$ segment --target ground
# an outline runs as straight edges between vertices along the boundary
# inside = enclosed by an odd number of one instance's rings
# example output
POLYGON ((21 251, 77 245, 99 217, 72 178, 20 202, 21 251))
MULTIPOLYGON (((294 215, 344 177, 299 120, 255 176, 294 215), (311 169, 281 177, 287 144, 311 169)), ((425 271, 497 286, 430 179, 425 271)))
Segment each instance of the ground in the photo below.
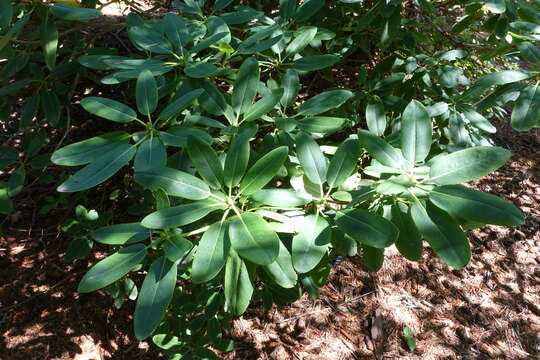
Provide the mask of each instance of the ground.
MULTIPOLYGON (((522 134, 511 130, 506 122, 498 122, 499 131, 495 138, 497 144, 513 150, 514 156, 507 164, 496 172, 472 184, 476 188, 496 194, 519 206, 527 216, 526 224, 516 228, 491 226, 468 232, 473 250, 472 263, 462 271, 450 270, 427 249, 421 262, 407 262, 391 247, 387 252, 384 268, 378 273, 369 273, 356 256, 334 266, 328 284, 323 288, 319 299, 304 297, 287 307, 265 311, 257 306, 235 320, 232 335, 236 342, 236 350, 222 356, 226 359, 484 359, 531 359, 540 357, 540 201, 539 130, 522 134), (402 335, 405 325, 413 330, 417 345, 416 351, 409 351, 402 335)), ((21 209, 4 224, 4 232, 0 239, 0 321, 0 360, 47 359, 99 360, 104 359, 158 359, 162 356, 148 343, 134 341, 131 325, 133 302, 118 311, 105 293, 78 294, 75 287, 90 263, 81 260, 72 265, 62 261, 69 240, 59 229, 57 217, 37 214, 38 199, 29 196, 21 201, 21 209)))

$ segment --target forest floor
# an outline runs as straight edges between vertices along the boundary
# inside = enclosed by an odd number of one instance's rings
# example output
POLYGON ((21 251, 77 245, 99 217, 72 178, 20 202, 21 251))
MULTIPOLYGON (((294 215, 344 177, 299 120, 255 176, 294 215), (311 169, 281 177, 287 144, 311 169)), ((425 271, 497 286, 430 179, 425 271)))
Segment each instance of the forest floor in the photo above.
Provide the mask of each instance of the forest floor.
MULTIPOLYGON (((504 167, 474 183, 475 188, 499 195, 520 207, 527 217, 526 224, 515 228, 491 226, 467 232, 474 252, 471 264, 463 270, 450 270, 427 249, 422 260, 417 263, 408 262, 392 248, 388 249, 383 270, 371 274, 363 266, 359 257, 348 258, 333 267, 328 284, 322 289, 320 299, 311 299, 305 296, 289 306, 266 311, 256 306, 234 321, 232 336, 236 342, 236 350, 223 355, 223 359, 304 359, 331 360, 348 359, 540 359, 540 217, 540 132, 519 133, 512 131, 506 123, 498 122, 497 144, 511 149, 515 154, 504 167), (413 330, 417 345, 416 351, 409 351, 402 335, 405 325, 413 330)), ((76 293, 77 283, 90 264, 86 261, 77 261, 73 265, 62 261, 69 239, 60 231, 58 217, 37 214, 38 188, 29 205, 10 219, 0 239, 0 318, 0 360, 55 359, 91 360, 112 359, 158 359, 162 356, 148 343, 136 341, 132 334, 131 316, 135 305, 131 302, 118 311, 109 296, 100 291, 89 294, 76 293)))

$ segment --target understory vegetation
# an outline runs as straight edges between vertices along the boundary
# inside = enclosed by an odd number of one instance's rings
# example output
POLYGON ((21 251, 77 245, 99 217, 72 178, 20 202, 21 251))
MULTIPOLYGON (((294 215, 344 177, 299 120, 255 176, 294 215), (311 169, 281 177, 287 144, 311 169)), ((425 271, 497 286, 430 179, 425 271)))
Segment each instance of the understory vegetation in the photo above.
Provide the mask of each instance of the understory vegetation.
POLYGON ((90 258, 96 249, 105 249, 109 256, 96 261, 80 280, 78 292, 106 291, 119 309, 127 301, 135 301, 133 332, 138 339, 149 339, 171 359, 212 359, 236 346, 228 335, 232 317, 243 314, 250 305, 281 306, 298 300, 304 293, 317 298, 336 257, 361 255, 365 266, 376 273, 384 264, 385 249, 393 245, 408 261, 420 261, 426 246, 450 269, 464 269, 471 259, 471 247, 464 231, 489 225, 516 226, 525 223, 524 215, 516 206, 494 195, 466 185, 500 168, 512 155, 510 151, 494 145, 491 136, 497 131, 491 120, 508 121, 516 132, 540 127, 540 49, 540 1, 510 0, 312 0, 296 1, 176 0, 139 4, 121 0, 104 3, 94 0, 22 1, 0 0, 0 213, 7 219, 17 211, 17 198, 37 184, 58 191, 38 211, 44 215, 61 206, 70 210, 70 220, 60 225, 71 239, 64 258, 69 262, 90 258), (125 6, 128 16, 105 16, 102 11, 113 3, 125 6))

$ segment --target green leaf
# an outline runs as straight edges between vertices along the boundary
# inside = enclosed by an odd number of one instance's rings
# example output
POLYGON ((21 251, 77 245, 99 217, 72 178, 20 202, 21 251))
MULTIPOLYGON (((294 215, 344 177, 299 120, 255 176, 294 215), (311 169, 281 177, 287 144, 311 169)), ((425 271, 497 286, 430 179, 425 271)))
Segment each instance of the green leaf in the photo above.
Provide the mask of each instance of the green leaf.
POLYGON ((33 120, 36 116, 38 111, 40 99, 39 93, 35 93, 27 99, 21 111, 21 116, 19 122, 19 130, 22 131, 26 130, 31 125, 33 120))
POLYGON ((365 130, 359 130, 358 134, 358 138, 360 145, 364 147, 368 152, 372 156, 380 163, 385 166, 399 169, 404 161, 403 157, 399 151, 382 139, 376 136, 365 130))
POLYGON ((8 195, 8 189, 6 188, 0 188, 0 214, 6 214, 6 215, 12 212, 14 208, 13 209, 13 204, 11 200, 8 195))
POLYGON ((379 271, 382 267, 384 260, 384 249, 377 248, 362 244, 362 255, 363 261, 367 268, 371 271, 375 272, 379 271))
POLYGON ((231 250, 227 260, 225 272, 224 284, 225 306, 226 311, 230 311, 234 315, 241 315, 248 308, 253 292, 253 284, 246 264, 238 255, 234 250, 231 250))
POLYGON ((301 206, 313 201, 312 196, 307 193, 293 190, 283 189, 263 189, 265 190, 260 190, 253 194, 252 197, 255 200, 266 205, 287 208, 301 206))
POLYGON ((391 210, 391 221, 399 230, 399 235, 395 244, 399 252, 407 259, 411 261, 419 261, 422 256, 423 245, 421 236, 416 227, 411 217, 409 208, 405 206, 402 207, 397 204, 393 204, 391 210))
POLYGON ((166 119, 171 118, 179 114, 187 108, 203 93, 204 93, 204 89, 197 89, 189 92, 180 97, 165 107, 159 114, 157 118, 158 120, 162 120, 166 119))
POLYGON ((185 74, 190 77, 195 78, 203 78, 210 77, 219 72, 221 70, 214 65, 210 63, 204 62, 198 62, 194 64, 189 66, 184 69, 185 74))
POLYGON ((350 210, 341 210, 337 212, 336 223, 339 229, 357 241, 372 247, 379 248, 388 247, 396 241, 400 231, 388 220, 378 215, 371 213, 367 210, 355 209, 350 210))
POLYGON ((7 185, 8 192, 8 196, 13 197, 17 195, 22 191, 26 177, 26 173, 24 167, 19 167, 13 172, 9 178, 7 185))
POLYGON ((301 22, 307 21, 310 18, 321 9, 324 5, 324 0, 304 0, 298 8, 294 17, 296 21, 301 22))
POLYGON ((431 147, 432 137, 432 126, 430 117, 426 108, 419 102, 413 99, 407 106, 404 111, 401 118, 401 129, 400 131, 401 147, 404 157, 409 160, 410 168, 414 167, 414 163, 423 161, 429 153, 431 147))
POLYGON ((494 133, 496 132, 496 128, 483 116, 479 113, 471 109, 467 109, 469 110, 463 112, 463 114, 470 122, 475 127, 488 133, 494 133))
POLYGON ((455 218, 460 218, 486 224, 493 224, 507 226, 523 225, 524 221, 524 217, 520 210, 512 204, 494 195, 471 189, 457 185, 448 185, 437 187, 428 195, 431 202, 448 213, 455 218))
POLYGON ((222 203, 210 203, 206 201, 199 201, 193 203, 166 208, 154 212, 146 216, 141 222, 142 226, 152 229, 160 229, 178 227, 192 223, 203 218, 211 212, 227 208, 222 203))
POLYGON ((300 273, 307 273, 317 266, 328 250, 331 239, 331 231, 328 223, 320 214, 305 216, 298 225, 298 234, 293 237, 292 244, 292 261, 295 270, 300 273))
POLYGON ((348 177, 349 177, 356 167, 360 154, 360 148, 358 140, 354 139, 347 139, 340 145, 329 163, 327 175, 327 182, 330 188, 336 188, 343 184, 348 177))
POLYGON ((530 73, 525 71, 519 70, 507 70, 505 71, 496 72, 485 75, 478 80, 475 85, 470 88, 461 95, 460 100, 461 102, 474 101, 480 96, 487 90, 494 86, 508 84, 528 79, 531 75, 530 73))
POLYGON ((152 26, 148 26, 148 24, 141 23, 140 25, 128 26, 128 35, 131 41, 137 48, 151 52, 159 54, 170 54, 172 51, 172 46, 164 36, 154 28, 152 26))
POLYGON ((77 291, 81 293, 88 293, 102 288, 111 284, 125 275, 132 269, 143 261, 147 253, 145 244, 136 244, 121 249, 117 252, 100 261, 96 264, 84 275, 79 284, 77 291))
POLYGON ((411 215, 416 227, 429 244, 438 257, 442 259, 447 265, 457 269, 462 269, 469 263, 471 256, 471 252, 469 243, 464 233, 450 216, 441 210, 428 203, 427 209, 421 203, 417 202, 411 206, 411 215))
POLYGON ((384 110, 384 106, 382 100, 377 96, 373 96, 370 100, 367 106, 365 115, 367 124, 369 131, 378 136, 382 136, 386 128, 387 121, 384 110))
POLYGON ((11 23, 13 16, 13 5, 11 4, 11 0, 0 0, 0 29, 5 30, 11 23))
POLYGON ((208 228, 203 235, 199 243, 195 253, 191 270, 192 280, 195 283, 204 283, 213 279, 221 270, 225 264, 231 248, 228 229, 230 223, 223 221, 215 223, 208 228))
POLYGON ((297 281, 297 275, 292 264, 292 259, 290 254, 286 247, 280 242, 279 252, 278 256, 274 262, 268 265, 263 268, 270 278, 280 286, 284 288, 292 288, 296 285, 297 281))
POLYGON ((8 146, 0 146, 0 170, 2 170, 16 162, 19 161, 19 150, 18 152, 15 148, 8 146))
POLYGON ((248 171, 240 184, 240 190, 245 195, 251 195, 264 187, 278 172, 288 155, 288 149, 286 146, 282 146, 271 151, 258 160, 248 171))
POLYGON ((317 27, 310 26, 308 27, 304 27, 299 30, 297 30, 295 34, 295 38, 289 43, 285 50, 285 56, 293 56, 300 52, 308 45, 310 41, 312 41, 317 33, 317 27))
POLYGON ((172 262, 175 262, 185 257, 190 251, 193 247, 193 245, 190 241, 185 239, 182 235, 178 234, 172 234, 174 235, 167 236, 161 244, 166 257, 172 262))
POLYGON ((229 227, 229 235, 232 246, 237 253, 243 258, 258 265, 268 265, 275 261, 279 253, 279 239, 277 235, 270 227, 263 218, 256 214, 250 212, 234 217, 229 227))
POLYGON ((219 33, 213 34, 210 36, 201 41, 191 48, 190 53, 195 54, 199 52, 200 51, 204 50, 217 43, 221 40, 225 38, 230 36, 230 32, 225 31, 219 33))
POLYGON ((405 326, 403 330, 403 336, 405 339, 408 347, 410 351, 414 351, 416 348, 416 341, 414 335, 414 334, 410 328, 406 326, 405 326))
POLYGON ((223 180, 223 171, 221 163, 213 149, 205 142, 196 137, 190 137, 188 140, 188 146, 186 149, 191 161, 197 170, 199 174, 212 189, 219 189, 223 180))
POLYGON ((51 91, 42 90, 40 93, 40 103, 44 113, 47 122, 50 126, 57 127, 60 119, 61 113, 61 106, 60 101, 56 93, 51 91))
POLYGON ((311 133, 331 134, 343 128, 343 125, 349 120, 343 118, 320 116, 312 117, 301 118, 296 121, 298 128, 304 131, 311 133))
POLYGON ((311 298, 315 298, 319 297, 320 293, 320 289, 326 282, 328 278, 331 268, 327 254, 314 269, 308 273, 303 275, 301 279, 302 286, 311 298))
POLYGON ((91 235, 94 240, 100 243, 110 245, 121 245, 135 243, 147 239, 151 234, 150 230, 141 226, 139 223, 126 223, 124 224, 117 224, 100 228, 92 232, 91 235))
POLYGON ((302 132, 296 136, 296 150, 298 159, 303 169, 305 174, 310 181, 315 184, 323 184, 326 180, 327 167, 326 160, 319 146, 311 136, 302 132))
POLYGON ((55 22, 47 21, 41 25, 40 30, 41 45, 42 47, 45 63, 50 71, 55 67, 56 62, 56 58, 58 43, 58 32, 55 22))
POLYGON ((2 96, 11 95, 16 93, 20 90, 27 88, 31 83, 31 79, 22 79, 24 80, 19 80, 2 87, 0 87, 0 96, 2 96))
POLYGON ((83 168, 65 181, 57 188, 57 191, 62 192, 73 192, 85 190, 93 187, 107 180, 117 172, 132 159, 136 152, 136 147, 129 144, 123 144, 123 145, 116 147, 104 155, 83 168))
POLYGON ((521 42, 518 46, 519 51, 520 51, 523 58, 528 61, 536 64, 540 64, 540 51, 535 45, 530 42, 524 41, 526 42, 521 42))
MULTIPOLYGON (((293 69, 287 69, 283 77, 281 85, 284 90, 282 97, 280 101, 282 106, 286 108, 294 104, 298 95, 299 90, 300 86, 299 80, 299 76, 297 71, 293 69)), ((289 1, 290 3, 294 3, 294 1, 289 1)))
POLYGON ((80 102, 81 106, 87 111, 98 116, 115 122, 126 123, 133 121, 137 118, 137 114, 132 108, 117 101, 111 99, 100 97, 85 97, 80 102))
POLYGON ((430 180, 438 184, 444 185, 457 184, 467 182, 479 178, 492 172, 505 164, 511 155, 510 151, 499 147, 481 146, 465 149, 453 153, 435 158, 431 165, 430 174, 430 180))
POLYGON ((145 115, 150 116, 155 110, 157 106, 158 100, 158 92, 156 82, 154 77, 151 71, 144 69, 139 75, 137 79, 136 88, 136 101, 139 112, 145 115))
POLYGON ((161 322, 172 299, 173 293, 176 286, 177 274, 177 265, 163 256, 161 256, 153 262, 144 280, 137 300, 134 317, 134 331, 137 339, 142 340, 148 337, 154 332, 161 322))
POLYGON ((297 108, 299 115, 317 115, 340 106, 352 97, 353 97, 353 93, 348 90, 329 90, 315 96, 306 101, 297 108))
POLYGON ((540 127, 540 90, 538 85, 525 87, 520 93, 519 97, 517 100, 511 115, 511 124, 514 129, 520 131, 527 131, 535 127, 540 127))
POLYGON ((156 189, 161 188, 169 195, 176 196, 192 200, 201 200, 210 196, 210 188, 201 180, 192 175, 182 171, 166 167, 160 168, 152 167, 137 171, 134 177, 137 182, 150 189, 156 189))
POLYGON ((192 79, 188 79, 188 83, 190 84, 193 89, 202 88, 206 92, 198 98, 199 103, 204 110, 210 114, 219 116, 224 114, 226 110, 228 105, 225 98, 221 92, 214 83, 208 80, 192 79))
POLYGON ((256 57, 248 57, 242 64, 238 72, 234 85, 232 96, 232 107, 236 114, 243 114, 250 108, 257 93, 260 73, 259 66, 256 57))
POLYGON ((247 122, 259 119, 274 109, 275 105, 279 102, 283 94, 284 90, 280 88, 272 90, 270 94, 265 96, 247 109, 244 116, 243 121, 247 122))
POLYGON ((188 139, 191 137, 197 137, 211 145, 213 139, 207 132, 193 127, 183 126, 173 126, 165 132, 161 132, 159 136, 163 143, 168 146, 183 147, 187 147, 188 139))
POLYGON ((150 137, 143 141, 138 147, 134 162, 134 166, 135 172, 141 171, 147 168, 163 168, 166 166, 167 158, 166 148, 158 137, 150 137))
POLYGON ((129 141, 130 135, 127 133, 120 131, 113 132, 104 134, 66 146, 54 152, 51 157, 51 161, 55 164, 65 166, 76 166, 85 164, 94 161, 107 154, 124 145, 129 141))
POLYGON ((248 132, 242 132, 236 136, 232 142, 226 156, 223 174, 224 182, 227 187, 231 188, 239 184, 246 171, 249 162, 250 150, 249 141, 252 134, 248 132))
POLYGON ((283 21, 287 21, 294 17, 296 10, 296 0, 280 0, 279 3, 279 14, 283 21))
POLYGON ((95 19, 101 16, 101 13, 97 10, 79 7, 75 7, 70 5, 60 4, 56 3, 49 7, 50 12, 55 16, 63 20, 87 22, 91 20, 95 19))
POLYGON ((299 59, 294 60, 291 64, 291 68, 298 71, 314 71, 323 69, 331 66, 337 63, 341 59, 335 55, 326 54, 324 55, 319 55, 305 56, 299 59))
POLYGON ((487 9, 493 13, 497 14, 501 14, 505 12, 506 12, 506 5, 505 0, 485 0, 484 2, 487 9))

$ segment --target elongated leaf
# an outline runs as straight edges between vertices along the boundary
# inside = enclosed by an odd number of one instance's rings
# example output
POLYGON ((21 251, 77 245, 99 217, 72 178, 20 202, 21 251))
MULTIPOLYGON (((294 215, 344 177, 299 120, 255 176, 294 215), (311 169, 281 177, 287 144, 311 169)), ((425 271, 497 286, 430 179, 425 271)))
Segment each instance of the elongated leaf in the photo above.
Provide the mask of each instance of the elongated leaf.
POLYGON ((128 26, 128 35, 131 41, 136 47, 140 49, 159 54, 170 54, 172 51, 172 46, 166 38, 160 32, 156 31, 156 29, 141 22, 142 23, 132 26, 128 26))
POLYGON ((339 147, 329 163, 327 175, 327 182, 331 188, 338 187, 343 184, 348 177, 349 177, 356 167, 360 154, 360 146, 358 140, 354 139, 346 139, 339 147))
POLYGON ((145 115, 149 116, 153 113, 157 106, 158 100, 158 92, 156 82, 154 77, 151 71, 144 69, 139 75, 137 79, 136 88, 136 101, 139 112, 145 115))
MULTIPOLYGON (((297 98, 300 86, 299 80, 299 76, 297 71, 293 69, 287 69, 283 77, 281 85, 284 90, 282 97, 280 101, 283 107, 287 108, 289 106, 293 105, 297 98)), ((289 1, 289 2, 294 4, 294 1, 289 1)))
POLYGON ((8 194, 8 189, 6 188, 0 188, 0 214, 10 214, 13 210, 13 203, 8 194))
POLYGON ((81 100, 80 104, 85 110, 93 114, 112 121, 123 123, 131 122, 137 118, 137 114, 132 108, 117 101, 111 99, 100 97, 86 97, 81 100))
POLYGON ((168 105, 160 112, 158 116, 158 120, 162 120, 170 118, 175 116, 179 114, 191 105, 203 92, 204 94, 204 89, 196 89, 185 94, 174 101, 168 105))
POLYGON ((228 105, 225 98, 221 92, 214 83, 208 80, 194 79, 188 79, 187 83, 188 82, 193 90, 200 88, 204 89, 205 93, 201 95, 198 99, 201 106, 204 110, 210 114, 215 115, 223 115, 226 110, 228 105))
POLYGON ((138 242, 146 239, 151 235, 151 231, 148 229, 143 227, 138 223, 126 223, 124 224, 117 224, 100 228, 91 233, 92 238, 97 242, 109 245, 123 245, 138 242))
POLYGON ((270 94, 265 96, 247 109, 244 116, 244 121, 248 122, 259 119, 261 116, 265 115, 274 109, 275 105, 279 102, 283 94, 284 90, 280 88, 272 90, 270 94))
POLYGON ((215 189, 219 189, 223 180, 223 172, 222 165, 213 149, 208 144, 196 137, 190 137, 188 140, 188 144, 187 151, 191 161, 200 175, 206 182, 209 186, 215 189))
POLYGON ((19 130, 22 131, 26 130, 32 123, 37 114, 39 106, 40 98, 39 93, 36 93, 27 99, 21 111, 21 116, 19 122, 19 130))
POLYGON ((397 204, 393 204, 391 210, 392 222, 399 230, 399 235, 395 244, 399 252, 407 259, 411 261, 417 261, 421 259, 423 250, 422 239, 412 219, 407 207, 401 207, 397 204))
POLYGON ((431 181, 442 185, 457 184, 467 182, 479 178, 492 172, 505 164, 511 155, 510 151, 499 147, 480 146, 472 148, 465 149, 443 156, 437 157, 431 165, 430 174, 431 181))
POLYGON ((394 243, 397 239, 399 231, 390 221, 378 215, 371 213, 366 210, 356 209, 350 210, 341 210, 337 212, 336 223, 339 229, 357 241, 372 247, 379 248, 387 247, 394 243))
POLYGON ((312 16, 320 10, 324 5, 324 0, 307 0, 302 2, 302 3, 297 9, 295 16, 296 21, 301 22, 308 20, 312 16))
POLYGON ((282 146, 273 150, 261 158, 250 168, 240 184, 240 189, 244 195, 250 195, 261 189, 275 176, 287 157, 288 153, 288 149, 286 146, 282 146))
POLYGON ((211 145, 213 139, 208 133, 199 129, 193 127, 183 126, 173 126, 166 131, 159 134, 160 139, 162 140, 165 145, 169 146, 182 147, 186 147, 190 137, 197 137, 211 145))
POLYGON ((76 166, 86 164, 92 161, 94 161, 125 144, 129 141, 130 135, 127 133, 119 131, 108 133, 66 146, 54 152, 51 157, 51 161, 55 164, 65 166, 76 166))
POLYGON ((374 158, 383 165, 390 167, 399 169, 404 161, 403 157, 397 150, 385 141, 378 137, 365 130, 359 130, 358 134, 358 138, 360 145, 364 147, 369 153, 374 158))
POLYGON ((219 68, 214 65, 210 63, 204 62, 199 62, 189 66, 184 69, 185 74, 190 77, 195 78, 203 78, 210 77, 215 74, 219 72, 219 68))
POLYGON ((13 5, 12 5, 10 0, 1 0, 0 3, 0 29, 6 29, 11 23, 13 16, 13 5))
POLYGON ((46 120, 48 124, 54 127, 57 127, 59 123, 61 114, 61 106, 59 98, 55 92, 49 91, 41 90, 40 95, 40 103, 42 108, 45 115, 46 120))
POLYGON ((296 0, 280 0, 279 5, 279 14, 283 21, 287 21, 291 19, 295 14, 296 10, 296 0))
POLYGON ((379 271, 382 267, 384 260, 384 249, 377 248, 362 244, 362 255, 363 261, 367 268, 372 271, 375 272, 379 271))
POLYGON ((506 5, 505 0, 485 0, 484 3, 485 3, 485 7, 493 13, 498 14, 504 13, 506 10, 506 5))
POLYGON ((270 276, 275 283, 284 288, 292 288, 296 285, 297 281, 297 275, 294 268, 292 264, 292 258, 289 252, 285 246, 280 242, 279 254, 274 262, 264 267, 265 272, 270 276))
POLYGON ((293 56, 298 53, 302 51, 314 38, 317 33, 317 28, 312 26, 308 27, 305 27, 295 33, 295 37, 288 45, 285 50, 285 56, 293 56))
POLYGON ((454 268, 459 269, 463 268, 469 263, 471 256, 470 246, 466 236, 450 216, 434 206, 428 203, 427 210, 422 204, 418 202, 411 206, 411 216, 418 230, 429 244, 437 255, 442 260, 448 265, 454 268))
POLYGON ((340 59, 337 55, 326 54, 324 55, 318 55, 306 56, 296 60, 291 63, 291 68, 298 71, 314 71, 329 67, 337 63, 340 59))
POLYGON ((81 293, 88 293, 102 288, 112 283, 121 278, 142 261, 146 255, 146 246, 142 244, 136 244, 121 249, 117 252, 100 261, 96 264, 84 275, 79 284, 77 291, 81 293))
POLYGON ((266 189, 258 191, 252 195, 253 199, 257 201, 267 205, 286 208, 300 206, 307 204, 313 200, 312 196, 304 192, 297 191, 293 190, 283 189, 266 189))
POLYGON ((279 239, 277 235, 263 219, 259 215, 252 213, 245 213, 240 216, 236 216, 232 221, 229 227, 229 234, 232 246, 237 253, 242 257, 256 264, 263 265, 268 265, 275 261, 279 253, 279 239))
POLYGON ((293 237, 292 244, 292 261, 295 270, 300 273, 307 273, 317 266, 327 252, 331 239, 331 232, 328 222, 318 214, 316 215, 308 215, 302 220, 298 227, 298 234, 293 237))
POLYGON ((166 257, 172 262, 175 262, 182 259, 189 253, 193 246, 193 245, 190 241, 185 239, 181 234, 175 234, 166 237, 164 241, 161 244, 166 257))
POLYGON ((226 222, 216 222, 208 228, 203 235, 199 243, 195 253, 191 270, 192 280, 195 283, 203 283, 211 280, 219 273, 225 264, 230 251, 230 242, 228 228, 230 223, 226 222))
POLYGON ((116 147, 106 154, 91 163, 80 170, 60 185, 56 190, 60 192, 73 192, 85 190, 93 187, 107 180, 117 172, 132 159, 136 152, 136 148, 134 146, 127 144, 123 144, 123 145, 116 147))
POLYGON ((420 102, 413 100, 408 104, 403 113, 401 119, 401 132, 400 130, 401 147, 404 157, 409 160, 410 166, 412 168, 415 162, 423 161, 429 153, 431 147, 432 137, 432 126, 430 117, 428 111, 420 102))
POLYGON ((540 51, 535 45, 530 42, 524 41, 526 42, 523 42, 518 45, 518 49, 519 49, 523 58, 528 61, 536 64, 540 64, 540 51))
POLYGON ((511 122, 513 129, 520 131, 527 131, 535 127, 540 127, 540 87, 536 85, 534 86, 528 86, 521 91, 518 99, 517 100, 511 115, 511 122))
POLYGON ((230 188, 236 186, 242 179, 248 166, 250 151, 249 142, 251 135, 247 132, 242 132, 235 137, 227 153, 225 163, 223 175, 225 185, 230 188))
POLYGON ((503 200, 497 196, 457 185, 446 185, 434 189, 429 195, 430 201, 440 208, 444 210, 455 218, 460 218, 486 224, 492 224, 508 226, 514 226, 524 224, 524 217, 520 210, 512 204, 503 200))
POLYGON ((331 134, 343 128, 343 126, 348 120, 344 118, 331 117, 323 116, 317 116, 315 117, 307 117, 296 120, 296 123, 299 129, 311 133, 331 134))
POLYGON ((7 185, 8 196, 13 197, 19 194, 22 190, 25 182, 26 176, 26 172, 24 168, 25 167, 19 167, 13 172, 9 178, 7 185))
POLYGON ((317 115, 340 106, 353 96, 352 92, 348 90, 329 90, 313 97, 306 101, 298 107, 298 114, 303 115, 317 115))
POLYGON ((137 300, 134 317, 134 328, 135 336, 140 340, 147 338, 154 332, 161 322, 172 299, 174 289, 176 285, 177 273, 177 265, 163 256, 155 260, 152 264, 144 280, 137 300))
POLYGON ((382 100, 377 96, 373 96, 370 100, 366 108, 366 120, 369 131, 378 136, 383 135, 386 127, 387 120, 384 111, 384 106, 382 100))
POLYGON ((40 31, 41 44, 42 46, 45 63, 50 71, 55 67, 56 62, 56 58, 58 43, 58 32, 55 22, 47 21, 41 26, 40 31))
POLYGON ((326 180, 327 167, 326 160, 319 146, 311 136, 302 132, 296 136, 296 144, 297 148, 296 150, 299 162, 303 169, 305 174, 309 180, 315 184, 323 184, 326 180))
POLYGON ((226 266, 224 283, 225 309, 235 315, 240 315, 248 308, 253 292, 253 284, 246 264, 238 255, 234 250, 231 250, 227 260, 226 266))
POLYGON ((158 168, 160 169, 166 167, 167 157, 166 149, 165 147, 159 138, 151 137, 142 142, 138 147, 134 162, 134 168, 136 172, 141 171, 147 168, 158 168))
POLYGON ((192 175, 182 171, 167 167, 159 168, 151 167, 153 168, 146 168, 135 173, 135 180, 139 183, 150 189, 156 189, 161 188, 169 195, 176 196, 192 200, 201 200, 207 198, 210 194, 210 190, 206 183, 192 175))
POLYGON ((258 63, 255 57, 250 57, 243 62, 240 68, 235 81, 232 96, 232 106, 236 114, 244 114, 251 106, 256 95, 258 86, 260 72, 258 63))
POLYGON ((193 203, 166 208, 154 212, 146 216, 141 222, 142 226, 152 229, 160 229, 178 227, 192 223, 203 218, 211 212, 226 208, 223 204, 217 203, 211 203, 204 201, 199 201, 193 203))
POLYGON ((50 12, 57 17, 63 20, 73 21, 77 21, 86 22, 92 20, 101 16, 101 13, 97 10, 73 6, 64 4, 60 4, 56 3, 49 7, 50 12))

